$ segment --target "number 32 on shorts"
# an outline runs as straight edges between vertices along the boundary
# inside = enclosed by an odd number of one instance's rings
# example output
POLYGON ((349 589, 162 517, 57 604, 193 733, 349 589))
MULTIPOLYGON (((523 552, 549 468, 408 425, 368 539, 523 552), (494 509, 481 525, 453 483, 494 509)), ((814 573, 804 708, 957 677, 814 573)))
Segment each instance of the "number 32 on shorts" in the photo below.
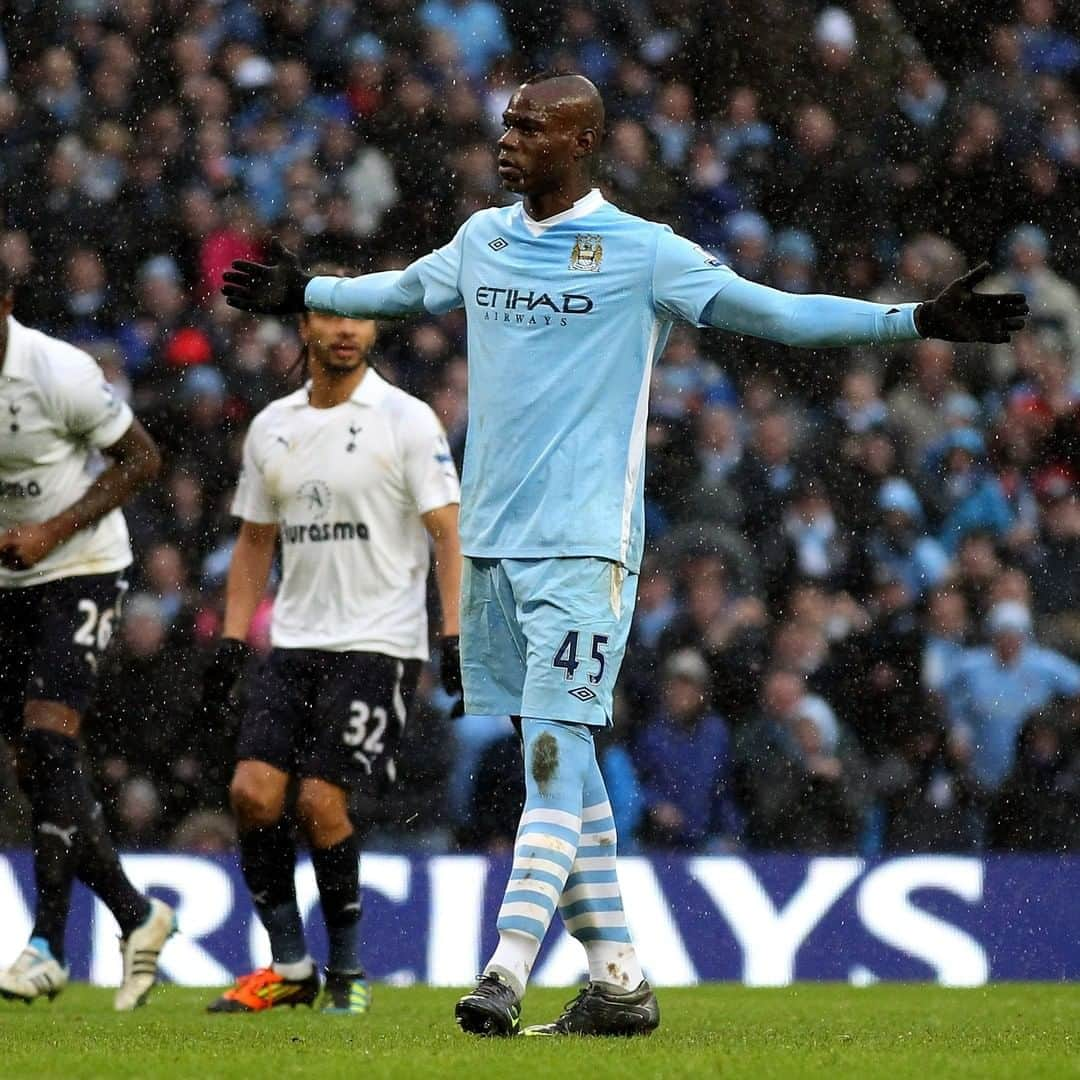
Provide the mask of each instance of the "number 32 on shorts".
POLYGON ((351 749, 354 760, 364 767, 369 776, 372 771, 372 762, 384 749, 384 740, 388 719, 387 710, 379 705, 372 709, 365 701, 355 700, 351 704, 348 725, 342 736, 343 742, 351 749))
POLYGON ((589 636, 576 630, 568 631, 552 660, 552 666, 564 670, 566 680, 571 681, 575 679, 577 670, 582 663, 595 662, 595 670, 588 672, 587 679, 593 685, 598 685, 602 680, 605 670, 606 660, 604 650, 609 640, 609 634, 591 634, 591 647, 584 661, 579 658, 579 647, 584 637, 588 643, 589 636))

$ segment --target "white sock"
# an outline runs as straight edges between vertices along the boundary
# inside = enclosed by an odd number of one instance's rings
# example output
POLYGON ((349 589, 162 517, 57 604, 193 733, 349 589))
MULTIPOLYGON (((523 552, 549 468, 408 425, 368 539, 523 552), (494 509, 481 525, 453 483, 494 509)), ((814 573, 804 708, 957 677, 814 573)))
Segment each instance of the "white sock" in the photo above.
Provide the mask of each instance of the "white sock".
POLYGON ((272 969, 284 978, 293 981, 298 981, 308 978, 314 971, 314 959, 309 954, 301 960, 288 963, 273 962, 272 969))
POLYGON ((485 969, 485 974, 494 971, 505 979, 519 999, 523 997, 527 983, 540 947, 540 942, 530 934, 512 930, 504 930, 500 932, 497 947, 485 969))
POLYGON ((644 975, 637 957, 633 943, 601 940, 594 940, 583 943, 587 955, 590 981, 607 983, 616 987, 622 992, 633 991, 643 981, 644 975))

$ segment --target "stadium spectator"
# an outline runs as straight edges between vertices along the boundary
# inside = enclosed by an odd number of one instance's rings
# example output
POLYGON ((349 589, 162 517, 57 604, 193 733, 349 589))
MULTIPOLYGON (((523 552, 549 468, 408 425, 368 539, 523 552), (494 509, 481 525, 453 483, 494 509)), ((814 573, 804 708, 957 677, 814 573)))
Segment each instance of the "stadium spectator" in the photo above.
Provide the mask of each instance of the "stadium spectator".
POLYGON ((1017 601, 1004 601, 991 608, 985 625, 992 644, 967 651, 943 686, 953 738, 971 760, 973 772, 984 786, 992 790, 1000 786, 1015 763, 1018 736, 1024 723, 1041 709, 1059 699, 1071 700, 1080 695, 1080 666, 1061 655, 1033 642, 1030 612, 1017 601))
MULTIPOLYGON (((223 729, 211 731, 193 722, 194 691, 188 668, 192 661, 192 650, 169 636, 170 625, 162 603, 147 593, 138 593, 126 602, 118 641, 101 670, 102 689, 91 717, 99 777, 108 796, 105 806, 110 823, 125 829, 123 802, 128 785, 137 780, 154 787, 159 794, 152 820, 144 824, 159 841, 203 800, 211 802, 224 796, 226 778, 217 761, 227 751, 230 733, 223 729)), ((134 800, 144 808, 147 799, 134 800)))
POLYGON ((911 351, 911 364, 908 376, 897 384, 887 398, 889 424, 902 441, 905 459, 911 468, 919 468, 929 447, 943 438, 952 425, 952 414, 949 407, 955 397, 964 394, 964 388, 954 375, 955 350, 952 343, 926 340, 915 344, 911 351))
POLYGON ((777 411, 761 418, 754 429, 750 449, 732 473, 732 480, 744 507, 743 529, 754 542, 776 530, 780 524, 787 502, 795 492, 807 469, 796 454, 796 435, 790 415, 777 411))
POLYGON ((1080 817, 1080 762, 1075 751, 1074 724, 1067 709, 1049 709, 1036 714, 1018 732, 1015 764, 999 789, 989 812, 988 845, 998 850, 1027 851, 1075 851, 1080 845, 1080 817))
POLYGON ((1065 477, 1056 473, 1050 475, 1043 483, 1041 526, 1038 541, 1030 551, 1034 609, 1037 615, 1042 638, 1053 647, 1060 649, 1075 659, 1080 655, 1080 505, 1073 484, 1065 477))
POLYGON ((932 537, 925 534, 925 522, 922 506, 912 486, 902 478, 891 478, 881 486, 877 498, 880 520, 867 536, 863 553, 865 578, 884 572, 893 576, 901 582, 908 597, 915 601, 919 601, 927 590, 938 585, 945 579, 950 562, 942 545, 932 537))
POLYGON ((734 764, 746 822, 744 834, 747 847, 777 850, 836 851, 853 849, 863 825, 865 766, 849 738, 833 717, 831 724, 807 704, 804 677, 792 672, 774 669, 763 681, 758 715, 738 734, 734 764))
POLYGON ((510 43, 501 6, 486 0, 430 0, 420 9, 420 19, 427 28, 443 30, 452 36, 460 52, 466 73, 473 78, 485 75, 495 58, 509 52, 510 43))
POLYGON ((728 727, 722 718, 708 708, 709 668, 700 653, 687 648, 673 653, 663 666, 662 706, 644 726, 633 744, 632 759, 642 784, 644 817, 638 833, 645 846, 676 850, 703 850, 712 845, 731 842, 738 836, 738 821, 733 801, 728 727))
POLYGON ((965 851, 977 847, 983 838, 983 819, 979 786, 969 766, 957 752, 938 718, 928 717, 905 736, 895 751, 884 758, 875 771, 876 794, 881 801, 884 819, 882 849, 888 853, 922 851, 965 851))
POLYGON ((679 614, 672 618, 659 640, 658 650, 661 658, 686 647, 700 650, 709 666, 713 708, 728 716, 741 715, 747 706, 747 697, 752 691, 747 675, 759 667, 764 646, 764 629, 768 621, 763 604, 756 597, 737 594, 723 559, 718 556, 703 555, 685 561, 683 573, 685 603, 679 614))
POLYGON ((939 522, 938 537, 946 552, 954 553, 965 536, 975 532, 983 532, 998 538, 1002 538, 1013 521, 1014 514, 1008 503, 1000 482, 987 467, 985 439, 972 427, 951 430, 938 444, 932 446, 928 454, 926 486, 935 514, 939 522))
MULTIPOLYGON (((1057 334, 1067 346, 1073 380, 1080 376, 1080 291, 1054 271, 1049 264, 1050 246, 1046 232, 1036 225, 1026 224, 1017 228, 1008 236, 1006 250, 1009 264, 1003 272, 988 280, 987 288, 1023 288, 1028 296, 1032 314, 1032 330, 1048 330, 1057 334)), ((998 346, 993 349, 995 375, 1003 379, 1013 374, 1010 349, 998 346)))
POLYGON ((940 691, 952 674, 963 655, 969 632, 969 618, 963 595, 953 587, 948 586, 931 591, 927 598, 920 679, 925 692, 932 694, 940 691))

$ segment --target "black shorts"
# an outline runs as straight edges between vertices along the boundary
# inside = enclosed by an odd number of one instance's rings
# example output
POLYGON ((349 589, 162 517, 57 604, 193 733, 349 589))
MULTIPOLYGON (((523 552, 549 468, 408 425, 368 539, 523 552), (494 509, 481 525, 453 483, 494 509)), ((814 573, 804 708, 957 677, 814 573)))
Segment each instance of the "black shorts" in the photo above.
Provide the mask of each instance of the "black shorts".
POLYGON ((122 572, 97 575, 73 576, 38 585, 16 588, 0 588, 0 735, 10 740, 22 729, 24 703, 30 699, 58 702, 82 714, 90 704, 96 686, 99 663, 111 637, 126 584, 122 572))
POLYGON ((373 653, 274 648, 265 662, 252 692, 237 744, 237 759, 263 761, 293 776, 323 779, 348 789, 378 794, 396 779, 396 756, 422 663, 373 653))

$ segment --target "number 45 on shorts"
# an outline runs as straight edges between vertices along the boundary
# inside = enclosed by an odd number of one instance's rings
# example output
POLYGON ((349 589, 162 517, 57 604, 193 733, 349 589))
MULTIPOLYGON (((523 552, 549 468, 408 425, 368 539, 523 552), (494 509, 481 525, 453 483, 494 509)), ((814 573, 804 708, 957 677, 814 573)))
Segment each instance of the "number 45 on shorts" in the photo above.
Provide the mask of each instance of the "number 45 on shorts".
POLYGON ((579 645, 583 636, 588 643, 589 635, 574 630, 568 632, 556 652, 552 662, 553 667, 563 669, 567 681, 575 680, 577 670, 582 663, 595 662, 595 669, 587 674, 588 681, 593 685, 597 685, 602 681, 606 664, 604 650, 609 640, 609 634, 591 634, 591 646, 585 660, 579 659, 579 645))

